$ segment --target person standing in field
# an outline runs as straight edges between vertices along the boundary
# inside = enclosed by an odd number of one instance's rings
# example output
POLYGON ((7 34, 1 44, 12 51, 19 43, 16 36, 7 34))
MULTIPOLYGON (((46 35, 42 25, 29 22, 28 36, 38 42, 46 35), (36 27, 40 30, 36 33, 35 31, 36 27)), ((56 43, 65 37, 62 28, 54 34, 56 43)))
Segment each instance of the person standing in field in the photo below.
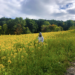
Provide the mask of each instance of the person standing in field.
POLYGON ((41 33, 40 31, 38 38, 38 43, 41 42, 43 43, 44 42, 44 38, 41 33))

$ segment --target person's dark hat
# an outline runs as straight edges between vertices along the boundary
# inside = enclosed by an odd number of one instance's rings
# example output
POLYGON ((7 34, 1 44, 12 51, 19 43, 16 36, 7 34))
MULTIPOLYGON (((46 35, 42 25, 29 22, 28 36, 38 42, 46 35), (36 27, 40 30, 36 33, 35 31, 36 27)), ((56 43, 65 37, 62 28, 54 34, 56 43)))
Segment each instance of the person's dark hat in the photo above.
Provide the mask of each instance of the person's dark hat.
POLYGON ((40 31, 39 36, 42 36, 42 33, 40 31))
POLYGON ((42 32, 38 33, 41 34, 41 33, 42 32))

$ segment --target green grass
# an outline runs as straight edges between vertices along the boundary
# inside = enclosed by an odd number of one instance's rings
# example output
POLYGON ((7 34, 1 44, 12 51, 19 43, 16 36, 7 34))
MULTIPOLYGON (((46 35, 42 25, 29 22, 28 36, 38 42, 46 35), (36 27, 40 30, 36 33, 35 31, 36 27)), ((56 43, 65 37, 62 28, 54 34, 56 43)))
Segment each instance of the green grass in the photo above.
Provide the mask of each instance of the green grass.
MULTIPOLYGON (((47 39, 44 41, 47 45, 40 46, 40 45, 35 42, 37 41, 34 41, 34 44, 33 44, 35 48, 30 49, 29 47, 25 47, 23 44, 17 43, 13 45, 15 46, 13 46, 15 50, 15 52, 13 50, 10 52, 9 53, 8 51, 9 55, 7 55, 7 52, 6 52, 0 51, 0 60, 0 64, 2 64, 6 67, 5 68, 4 67, 5 71, 1 71, 0 74, 1 75, 65 75, 63 74, 67 71, 66 70, 70 65, 69 61, 70 62, 75 60, 75 35, 74 31, 68 31, 68 33, 65 32, 64 34, 59 34, 55 35, 52 39, 47 39), (7 62, 8 58, 9 57, 11 52, 16 56, 14 59, 11 55, 11 59, 9 59, 13 62, 11 64, 7 62), (23 52, 25 50, 19 51, 18 50, 19 48, 23 49, 24 47, 27 53, 23 52), (1 57, 5 56, 6 56, 6 59, 4 60, 5 59, 1 59, 1 57), (31 52, 31 50, 34 50, 34 52, 31 52), (23 54, 24 58, 21 57, 23 54), (17 55, 15 54, 16 51, 17 55)), ((32 42, 28 44, 30 46, 32 42)))

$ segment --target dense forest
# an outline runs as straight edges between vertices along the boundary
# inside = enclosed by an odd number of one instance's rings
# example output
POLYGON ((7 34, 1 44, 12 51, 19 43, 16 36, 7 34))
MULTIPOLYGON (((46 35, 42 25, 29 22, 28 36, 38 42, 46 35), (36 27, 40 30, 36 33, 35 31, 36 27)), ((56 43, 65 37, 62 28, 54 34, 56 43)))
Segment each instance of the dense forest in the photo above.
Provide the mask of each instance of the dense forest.
POLYGON ((35 33, 42 32, 46 32, 57 31, 61 31, 65 30, 74 29, 75 27, 75 21, 71 20, 64 21, 54 20, 39 19, 38 20, 26 18, 26 19, 21 18, 23 17, 17 17, 14 19, 2 17, 1 19, 0 17, 0 34, 6 35, 11 34, 11 35, 14 34, 18 35, 21 34, 35 33))

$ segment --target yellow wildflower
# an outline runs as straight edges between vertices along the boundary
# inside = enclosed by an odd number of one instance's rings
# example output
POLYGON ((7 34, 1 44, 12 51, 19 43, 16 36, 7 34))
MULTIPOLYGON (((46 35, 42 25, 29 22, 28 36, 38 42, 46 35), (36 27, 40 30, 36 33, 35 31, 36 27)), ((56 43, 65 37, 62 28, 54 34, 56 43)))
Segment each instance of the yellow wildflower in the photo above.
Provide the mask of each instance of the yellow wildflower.
POLYGON ((11 60, 9 58, 8 63, 11 63, 11 60))
POLYGON ((0 64, 0 68, 4 68, 5 66, 2 64, 0 64))
POLYGON ((5 56, 4 56, 0 59, 5 59, 7 57, 5 56))
POLYGON ((13 56, 12 52, 11 55, 12 56, 13 56))
POLYGON ((5 71, 5 69, 1 70, 4 71, 5 71))
POLYGON ((40 47, 37 48, 40 49, 40 47))
POLYGON ((17 55, 17 53, 14 53, 14 55, 17 55))

